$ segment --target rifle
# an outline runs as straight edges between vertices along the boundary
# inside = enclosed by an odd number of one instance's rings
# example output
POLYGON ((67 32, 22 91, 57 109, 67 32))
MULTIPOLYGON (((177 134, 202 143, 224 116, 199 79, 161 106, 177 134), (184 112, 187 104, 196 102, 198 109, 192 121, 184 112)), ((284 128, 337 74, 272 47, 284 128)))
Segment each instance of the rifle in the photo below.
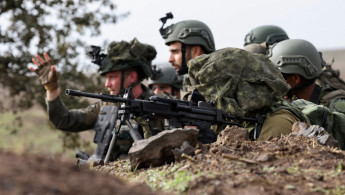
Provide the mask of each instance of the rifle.
POLYGON ((200 93, 194 91, 192 95, 192 101, 185 101, 181 100, 164 98, 155 96, 151 96, 149 100, 135 99, 131 88, 127 88, 124 96, 120 97, 112 95, 102 94, 96 94, 78 91, 77 90, 67 89, 65 93, 68 95, 94 98, 99 99, 105 102, 114 102, 112 103, 122 102, 121 106, 118 109, 118 117, 123 121, 128 121, 132 117, 130 116, 143 118, 144 120, 156 118, 161 118, 168 119, 170 125, 176 127, 193 126, 197 126, 199 130, 198 140, 204 143, 211 143, 216 141, 217 136, 210 128, 211 126, 216 124, 233 125, 242 126, 239 121, 255 122, 255 131, 258 135, 263 124, 264 116, 255 118, 239 117, 225 113, 222 110, 215 108, 215 101, 210 101, 206 102, 200 93))

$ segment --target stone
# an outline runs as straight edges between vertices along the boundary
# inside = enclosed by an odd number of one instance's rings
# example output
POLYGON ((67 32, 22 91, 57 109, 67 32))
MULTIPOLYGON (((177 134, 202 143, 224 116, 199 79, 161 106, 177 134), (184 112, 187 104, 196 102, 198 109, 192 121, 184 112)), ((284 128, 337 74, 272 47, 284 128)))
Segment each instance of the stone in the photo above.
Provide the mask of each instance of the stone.
POLYGON ((218 136, 216 143, 216 144, 221 145, 226 145, 234 141, 250 141, 248 129, 246 128, 239 127, 235 125, 234 126, 228 127, 227 127, 223 130, 222 130, 218 136))
POLYGON ((319 144, 338 148, 339 146, 338 141, 324 129, 324 128, 317 125, 309 125, 303 122, 295 122, 293 125, 292 130, 293 128, 293 134, 295 134, 301 136, 311 137, 315 137, 319 144))
POLYGON ((195 147, 198 141, 197 141, 199 130, 192 128, 186 129, 176 128, 178 129, 167 130, 160 133, 147 139, 139 140, 134 142, 128 153, 132 169, 154 167, 162 165, 166 163, 170 163, 175 161, 174 152, 175 148, 180 148, 184 142, 188 142, 191 147, 195 147))

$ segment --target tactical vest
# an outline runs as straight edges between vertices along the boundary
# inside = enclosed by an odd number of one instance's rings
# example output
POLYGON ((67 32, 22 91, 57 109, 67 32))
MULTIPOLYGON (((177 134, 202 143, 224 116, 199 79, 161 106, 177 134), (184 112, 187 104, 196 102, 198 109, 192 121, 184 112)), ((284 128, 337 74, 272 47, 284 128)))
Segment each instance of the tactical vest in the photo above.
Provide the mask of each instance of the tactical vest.
POLYGON ((119 127, 118 121, 119 123, 118 116, 118 106, 101 106, 99 114, 97 120, 94 127, 95 133, 94 141, 97 145, 96 152, 89 159, 95 161, 93 160, 105 159, 110 145, 110 142, 116 132, 114 131, 118 131, 117 136, 118 134, 117 142, 116 140, 115 146, 111 152, 109 157, 109 161, 113 161, 117 159, 121 154, 127 155, 129 150, 132 145, 133 141, 129 133, 130 129, 127 125, 122 125, 119 131, 118 129, 119 127))

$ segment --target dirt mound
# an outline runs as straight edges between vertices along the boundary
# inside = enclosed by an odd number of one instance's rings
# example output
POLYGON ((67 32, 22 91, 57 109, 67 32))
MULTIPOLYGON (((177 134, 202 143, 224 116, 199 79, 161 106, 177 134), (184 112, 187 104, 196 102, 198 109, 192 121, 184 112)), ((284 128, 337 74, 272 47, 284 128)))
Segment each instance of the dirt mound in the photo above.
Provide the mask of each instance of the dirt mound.
POLYGON ((66 162, 40 156, 30 155, 18 155, 0 151, 0 194, 141 194, 162 194, 162 192, 153 192, 150 188, 166 191, 175 194, 290 194, 345 194, 345 171, 343 170, 345 157, 345 152, 337 149, 320 145, 315 138, 292 135, 271 139, 265 142, 254 142, 245 140, 245 135, 235 137, 233 131, 224 131, 215 144, 198 144, 195 149, 194 155, 185 155, 180 162, 171 163, 155 168, 141 169, 131 172, 129 160, 122 160, 95 167, 90 170, 77 168, 74 163, 66 162), (149 185, 134 183, 129 181, 145 182, 149 185))
POLYGON ((154 194, 149 187, 143 184, 130 184, 127 182, 112 176, 89 170, 80 169, 74 164, 46 158, 41 156, 31 155, 18 155, 6 152, 0 150, 0 194, 139 194, 143 195, 148 194, 154 194))
MULTIPOLYGON (((345 171, 343 170, 345 157, 345 152, 338 149, 320 145, 315 138, 311 138, 294 135, 284 136, 280 138, 274 138, 264 142, 256 142, 234 139, 233 132, 230 131, 218 138, 218 142, 208 145, 198 145, 193 156, 189 156, 180 162, 149 169, 138 170, 131 175, 127 174, 127 178, 139 177, 145 181, 152 181, 152 172, 158 171, 165 172, 166 176, 162 180, 167 181, 176 176, 178 172, 188 173, 192 174, 187 186, 182 191, 172 190, 174 193, 199 194, 300 194, 345 194, 345 171), (167 170, 172 170, 173 167, 177 168, 169 174, 167 170)), ((114 175, 120 175, 126 177, 123 166, 123 162, 114 162, 95 169, 114 175)))

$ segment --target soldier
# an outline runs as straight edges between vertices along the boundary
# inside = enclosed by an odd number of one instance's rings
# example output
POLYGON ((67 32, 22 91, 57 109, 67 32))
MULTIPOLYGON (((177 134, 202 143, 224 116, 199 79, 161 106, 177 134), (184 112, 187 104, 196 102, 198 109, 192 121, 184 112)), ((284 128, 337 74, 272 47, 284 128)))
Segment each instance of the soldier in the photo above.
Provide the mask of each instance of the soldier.
MULTIPOLYGON (((135 98, 140 99, 148 99, 151 95, 148 89, 140 82, 151 76, 151 63, 157 54, 155 48, 149 45, 140 43, 135 37, 131 42, 122 41, 120 42, 113 42, 109 44, 107 56, 103 60, 99 70, 100 74, 106 78, 105 86, 112 95, 122 95, 126 87, 132 87, 135 98)), ((68 110, 65 107, 59 96, 58 75, 54 65, 47 53, 44 53, 44 60, 41 56, 37 55, 32 60, 37 67, 36 69, 32 67, 30 69, 38 74, 39 78, 46 89, 46 99, 48 110, 49 120, 54 124, 56 128, 65 131, 74 132, 78 132, 91 129, 97 126, 96 121, 102 107, 105 106, 118 106, 118 104, 103 102, 97 102, 85 108, 68 110)), ((123 148, 124 152, 128 151, 129 147, 131 146, 131 142, 127 142, 123 148)))
POLYGON ((170 56, 168 61, 175 68, 179 75, 187 74, 188 68, 186 65, 189 60, 203 54, 207 54, 215 51, 215 45, 213 36, 211 31, 209 27, 204 23, 200 21, 196 20, 185 20, 169 26, 165 28, 164 33, 161 34, 166 43, 169 47, 170 56))
MULTIPOLYGON (((168 61, 176 70, 179 75, 186 75, 188 71, 187 65, 188 61, 194 58, 203 54, 208 54, 215 51, 215 45, 213 36, 211 31, 209 27, 204 23, 200 21, 196 20, 184 20, 174 24, 173 24, 163 29, 165 22, 160 30, 161 35, 165 41, 165 44, 169 46, 170 57, 168 61)), ((190 91, 184 87, 185 85, 183 81, 183 88, 181 91, 181 98, 188 99, 190 94, 190 91)))
POLYGON ((267 48, 275 43, 285 40, 289 38, 287 34, 281 27, 273 25, 264 25, 255 28, 250 31, 245 37, 244 42, 244 46, 246 46, 253 43, 260 44, 264 43, 264 46, 267 48))
MULTIPOLYGON (((207 101, 214 100, 217 107, 227 113, 240 117, 254 117, 263 120, 263 126, 261 128, 250 123, 244 125, 249 128, 251 137, 257 140, 263 141, 273 137, 284 135, 291 133, 291 128, 294 122, 301 121, 309 122, 307 117, 297 109, 286 103, 282 98, 289 88, 280 72, 270 60, 265 55, 257 55, 235 48, 225 48, 216 51, 210 54, 200 56, 189 61, 188 64, 189 69, 188 74, 188 84, 190 89, 198 90, 205 98, 207 101)), ((219 128, 216 130, 216 133, 223 129, 219 128)))
POLYGON ((292 101, 297 98, 300 99, 304 99, 314 103, 324 105, 334 111, 345 113, 345 90, 337 89, 327 85, 321 87, 315 82, 322 71, 322 65, 323 61, 319 53, 313 44, 305 40, 297 39, 292 39, 280 42, 272 46, 268 56, 273 63, 277 66, 290 86, 292 87, 287 94, 287 99, 292 101))
MULTIPOLYGON (((285 31, 281 28, 277 26, 269 25, 260 26, 255 28, 248 33, 245 38, 244 50, 251 52, 256 53, 267 55, 269 48, 275 43, 285 40, 289 39, 289 38, 285 31)), ((325 63, 322 58, 322 72, 319 74, 316 82, 321 86, 330 86, 337 89, 341 89, 345 90, 345 81, 340 78, 340 74, 338 70, 333 69, 330 63, 325 63)), ((323 53, 320 52, 321 58, 323 53)))
POLYGON ((161 65, 159 66, 154 66, 153 71, 153 76, 149 78, 148 83, 149 88, 155 93, 153 94, 163 94, 169 97, 179 99, 180 97, 180 91, 182 87, 182 81, 177 78, 177 75, 175 70, 172 66, 168 65, 161 65))

